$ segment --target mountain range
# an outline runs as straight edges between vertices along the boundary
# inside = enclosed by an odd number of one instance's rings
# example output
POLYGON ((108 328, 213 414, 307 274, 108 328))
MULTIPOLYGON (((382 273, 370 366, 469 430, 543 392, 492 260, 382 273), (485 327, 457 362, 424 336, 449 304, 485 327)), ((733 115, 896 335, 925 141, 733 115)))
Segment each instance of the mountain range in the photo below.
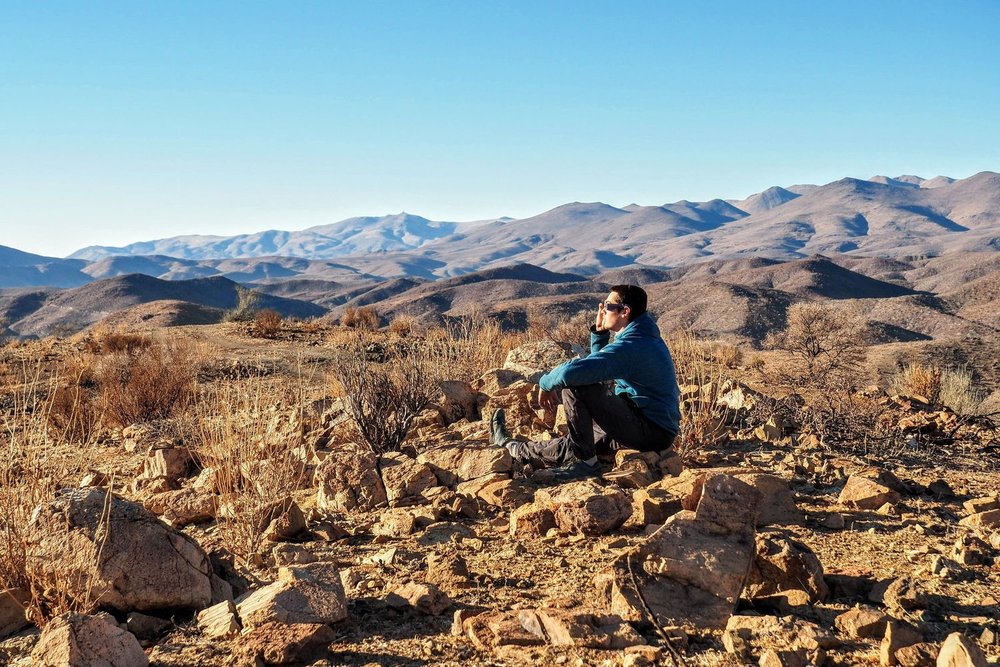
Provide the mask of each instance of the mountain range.
POLYGON ((65 259, 49 258, 0 247, 0 287, 76 287, 98 279, 138 272, 168 280, 221 276, 243 283, 261 284, 299 278, 354 282, 403 278, 435 280, 514 263, 528 263, 551 270, 591 276, 617 268, 637 265, 667 269, 714 259, 754 257, 789 260, 818 254, 872 256, 901 259, 967 252, 1000 250, 1000 173, 982 172, 966 179, 875 176, 868 180, 846 178, 823 185, 775 186, 742 200, 683 201, 652 206, 573 202, 524 219, 503 218, 469 223, 439 222, 406 213, 381 217, 360 217, 298 231, 273 230, 229 237, 181 236, 116 247, 94 246, 81 249, 65 259))

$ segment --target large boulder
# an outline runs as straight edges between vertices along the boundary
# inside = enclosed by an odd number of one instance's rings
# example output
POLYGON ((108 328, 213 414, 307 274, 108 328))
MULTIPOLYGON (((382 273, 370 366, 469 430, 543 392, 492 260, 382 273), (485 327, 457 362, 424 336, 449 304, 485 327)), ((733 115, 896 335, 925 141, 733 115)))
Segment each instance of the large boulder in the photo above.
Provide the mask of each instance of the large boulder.
POLYGON ((436 399, 435 404, 445 425, 451 424, 462 419, 475 420, 479 418, 478 409, 480 401, 480 393, 474 389, 468 382, 457 380, 444 380, 439 382, 440 394, 436 399))
POLYGON ((705 480, 697 508, 694 512, 682 511, 672 516, 646 540, 616 559, 611 568, 598 582, 610 604, 610 611, 632 621, 641 621, 651 613, 659 627, 691 624, 699 627, 723 629, 735 608, 755 554, 755 522, 760 493, 747 484, 728 475, 715 475, 705 480))
POLYGON ((33 665, 40 667, 145 667, 150 662, 135 636, 126 630, 122 630, 109 613, 91 616, 74 613, 68 613, 56 617, 48 623, 31 655, 33 665))
POLYGON ((314 481, 318 488, 317 503, 320 508, 344 511, 358 510, 365 511, 384 506, 388 503, 387 492, 378 470, 378 458, 368 449, 356 444, 349 444, 332 451, 315 470, 314 481))
POLYGON ((79 602, 91 601, 91 605, 123 611, 169 609, 201 609, 212 601, 212 567, 208 556, 193 539, 167 526, 142 506, 95 488, 62 491, 54 499, 37 507, 33 512, 26 533, 26 574, 43 597, 69 597, 79 602))

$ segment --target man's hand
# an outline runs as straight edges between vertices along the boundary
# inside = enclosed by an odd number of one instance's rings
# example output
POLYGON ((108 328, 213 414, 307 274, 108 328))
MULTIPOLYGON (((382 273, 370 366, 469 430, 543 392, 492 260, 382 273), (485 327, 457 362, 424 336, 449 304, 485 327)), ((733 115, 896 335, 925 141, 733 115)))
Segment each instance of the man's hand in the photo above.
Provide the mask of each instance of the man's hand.
POLYGON ((603 326, 603 322, 605 311, 604 301, 600 301, 599 307, 595 323, 595 332, 601 332, 605 330, 603 326))
POLYGON ((559 396, 556 390, 547 391, 541 390, 539 396, 539 403, 541 407, 547 411, 554 411, 559 403, 559 396))

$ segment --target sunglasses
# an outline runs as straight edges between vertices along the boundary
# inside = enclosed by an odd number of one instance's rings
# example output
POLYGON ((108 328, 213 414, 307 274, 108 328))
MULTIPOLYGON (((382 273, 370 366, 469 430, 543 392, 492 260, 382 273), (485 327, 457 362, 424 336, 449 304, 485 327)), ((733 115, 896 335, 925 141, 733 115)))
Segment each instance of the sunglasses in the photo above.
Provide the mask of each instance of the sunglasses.
POLYGON ((627 304, 623 304, 606 301, 601 301, 606 311, 615 312, 615 313, 620 312, 624 309, 628 307, 627 304))

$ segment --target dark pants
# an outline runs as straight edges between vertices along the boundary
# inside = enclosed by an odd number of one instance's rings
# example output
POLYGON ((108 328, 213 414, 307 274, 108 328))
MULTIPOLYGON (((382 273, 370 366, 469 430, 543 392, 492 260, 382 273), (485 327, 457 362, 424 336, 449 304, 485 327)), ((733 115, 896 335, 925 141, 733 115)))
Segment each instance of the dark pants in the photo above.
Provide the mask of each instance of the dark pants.
POLYGON ((633 449, 641 451, 664 451, 672 446, 675 435, 646 418, 635 404, 623 397, 616 395, 603 383, 563 388, 561 395, 569 427, 569 435, 543 442, 516 442, 507 444, 512 456, 520 462, 548 467, 562 465, 574 456, 581 460, 587 460, 599 454, 607 454, 619 449, 633 449))

